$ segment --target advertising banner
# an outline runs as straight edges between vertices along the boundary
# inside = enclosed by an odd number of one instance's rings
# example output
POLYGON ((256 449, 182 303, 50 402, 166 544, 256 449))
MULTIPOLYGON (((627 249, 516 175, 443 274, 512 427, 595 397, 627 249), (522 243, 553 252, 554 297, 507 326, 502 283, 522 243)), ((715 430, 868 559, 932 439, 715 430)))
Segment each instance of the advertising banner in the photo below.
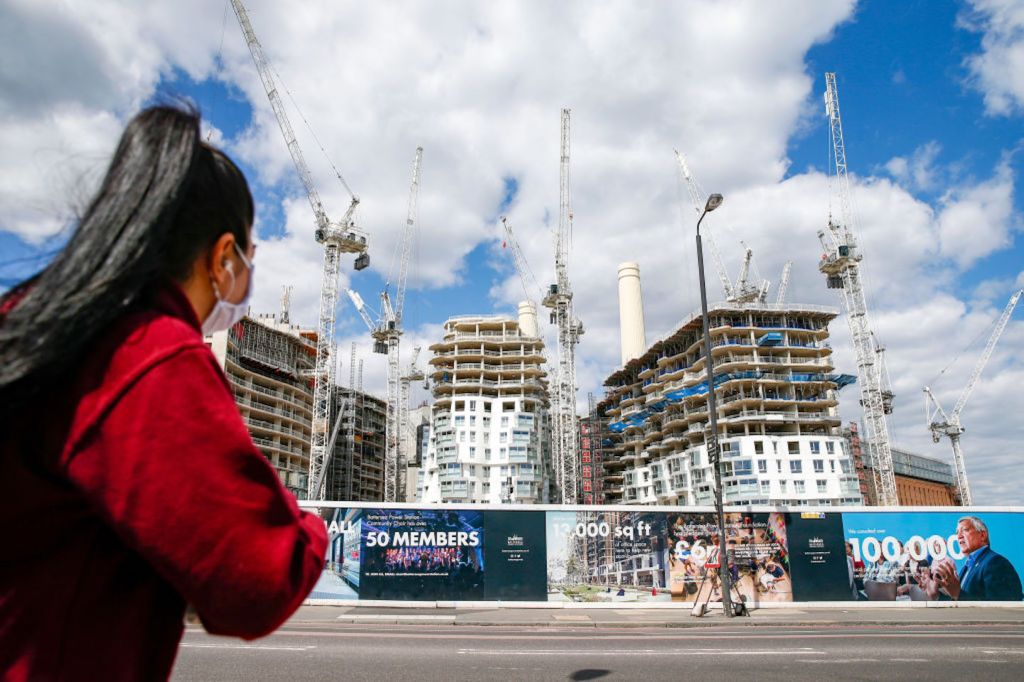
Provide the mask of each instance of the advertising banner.
POLYGON ((945 600, 968 601, 1022 601, 1021 576, 1024 572, 1024 546, 1020 542, 1021 515, 1004 512, 881 512, 859 511, 842 513, 849 569, 847 582, 850 599, 874 601, 926 601, 945 600))
POLYGON ((590 603, 721 602, 720 571, 729 569, 735 589, 733 596, 753 607, 768 603, 839 601, 1023 601, 1024 543, 1018 542, 1021 514, 1016 511, 853 510, 841 511, 735 510, 724 515, 729 568, 723 566, 716 514, 710 511, 666 508, 480 508, 448 506, 386 508, 358 505, 318 507, 329 535, 324 571, 310 597, 323 600, 486 601, 536 601, 590 603))
POLYGON ((324 573, 313 592, 312 598, 350 598, 396 600, 459 600, 472 601, 485 599, 483 512, 459 510, 394 509, 328 509, 329 557, 324 573))
POLYGON ((365 510, 349 508, 326 508, 319 511, 328 529, 328 543, 326 560, 322 574, 310 595, 312 599, 353 600, 359 598, 359 592, 361 571, 360 567, 362 554, 361 529, 363 515, 365 510))
MULTIPOLYGON (((790 573, 786 525, 781 513, 731 512, 725 515, 726 541, 729 549, 731 574, 734 586, 734 598, 739 595, 752 605, 762 602, 792 602, 793 585, 790 573)), ((720 602, 722 598, 719 575, 720 565, 718 526, 716 514, 711 513, 679 513, 669 515, 669 573, 672 600, 686 602, 705 601, 720 602)))
POLYGON ((547 597, 546 565, 547 561, 546 532, 546 513, 541 511, 512 512, 496 511, 485 511, 484 516, 484 530, 486 534, 485 553, 488 580, 485 585, 485 599, 490 600, 533 601, 545 601, 547 597))
POLYGON ((847 557, 844 547, 843 522, 841 514, 822 512, 792 512, 784 515, 787 532, 794 601, 837 601, 850 600, 853 596, 847 557))
POLYGON ((548 511, 547 516, 547 596, 549 601, 594 602, 632 602, 671 601, 671 596, 667 590, 665 513, 645 511, 548 511))

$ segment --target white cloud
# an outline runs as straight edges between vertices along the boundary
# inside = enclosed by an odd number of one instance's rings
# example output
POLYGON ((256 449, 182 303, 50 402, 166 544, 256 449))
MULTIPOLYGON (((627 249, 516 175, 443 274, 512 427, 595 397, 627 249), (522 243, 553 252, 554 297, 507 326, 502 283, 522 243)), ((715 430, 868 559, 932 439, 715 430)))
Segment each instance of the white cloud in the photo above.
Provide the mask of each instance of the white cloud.
POLYGON ((1024 6, 1016 0, 969 0, 973 10, 960 17, 960 25, 976 32, 982 32, 982 52, 966 59, 966 64, 971 74, 975 85, 984 95, 986 110, 990 115, 1010 115, 1024 110, 1024 6))
POLYGON ((1014 175, 1007 158, 1003 158, 991 179, 972 186, 952 189, 942 198, 939 219, 939 235, 942 255, 953 260, 962 268, 966 268, 981 258, 1010 245, 1013 232, 1016 227, 1013 205, 1014 175))
POLYGON ((84 108, 76 104, 61 102, 42 112, 39 117, 6 119, 0 126, 0 147, 5 151, 0 165, 0 226, 21 236, 29 242, 39 243, 60 231, 72 216, 81 213, 102 176, 110 150, 120 131, 121 125, 115 116, 106 111, 84 108))
POLYGON ((942 147, 935 141, 931 141, 915 149, 910 158, 896 156, 885 164, 885 170, 903 185, 919 190, 928 191, 934 189, 938 180, 938 170, 935 165, 935 161, 942 147))
MULTIPOLYGON (((283 3, 249 0, 250 17, 264 48, 326 149, 361 200, 358 221, 371 232, 373 270, 385 278, 404 223, 413 152, 424 146, 417 257, 410 275, 410 306, 425 297, 436 311, 430 324, 405 330, 402 366, 412 347, 437 341, 443 316, 493 311, 453 309, 430 292, 459 284, 492 292, 495 310, 512 311, 523 295, 495 218, 509 177, 519 182, 518 196, 506 212, 541 286, 554 280, 551 230, 558 220, 559 108, 571 107, 574 238, 570 262, 577 311, 587 330, 579 347, 578 376, 584 400, 619 363, 616 265, 630 259, 641 263, 649 342, 664 334, 698 306, 692 210, 681 207, 673 147, 681 148, 706 189, 725 194, 725 205, 706 219, 734 278, 741 260, 740 238, 753 248, 759 274, 776 281, 786 260, 794 261, 788 300, 839 307, 816 267, 821 250, 816 235, 829 214, 827 178, 813 170, 786 177, 791 136, 820 121, 820 82, 807 72, 806 52, 851 17, 853 3, 672 2, 654 3, 283 3), (487 257, 506 265, 496 283, 468 280, 465 255, 482 243, 494 248, 487 257)), ((230 153, 258 169, 254 184, 271 188, 264 201, 282 200, 283 236, 260 241, 254 310, 277 311, 282 285, 293 284, 292 319, 313 327, 317 321, 322 252, 312 238, 312 216, 237 24, 230 13, 223 37, 222 70, 212 60, 221 47, 223 6, 218 3, 53 2, 8 2, 2 25, 32 27, 0 42, 0 145, 0 228, 40 240, 61 225, 65 188, 53 180, 80 158, 99 165, 127 115, 176 69, 198 78, 213 74, 239 88, 254 110, 253 125, 234 138, 214 132, 230 153), (25 54, 49 66, 44 79, 8 66, 25 54), (69 65, 64 45, 81 58, 69 65)), ((887 163, 889 177, 851 177, 875 327, 887 350, 898 401, 893 423, 896 443, 943 456, 924 428, 919 390, 997 315, 1009 293, 997 282, 965 302, 953 294, 961 271, 1008 244, 1020 219, 1012 211, 1014 171, 1004 160, 989 179, 945 191, 951 175, 935 165, 941 140, 887 163), (914 196, 915 189, 943 197, 933 205, 914 196)), ((992 406, 1024 407, 1019 403, 1021 323, 1013 321, 964 415, 972 476, 993 501, 1016 499, 1003 482, 1024 477, 1007 431, 1014 421, 992 406)), ((357 341, 367 389, 383 394, 385 365, 342 292, 337 326, 342 383, 348 383, 350 341, 357 341)), ((286 96, 292 123, 330 214, 338 218, 350 201, 286 96)), ((845 319, 832 324, 837 369, 854 371, 845 319)), ((350 284, 375 306, 375 295, 345 259, 340 289, 350 284)), ((939 396, 952 402, 967 376, 951 372, 939 396)), ((859 417, 856 387, 841 398, 844 420, 859 417)), ((722 298, 708 261, 711 300, 722 298)))

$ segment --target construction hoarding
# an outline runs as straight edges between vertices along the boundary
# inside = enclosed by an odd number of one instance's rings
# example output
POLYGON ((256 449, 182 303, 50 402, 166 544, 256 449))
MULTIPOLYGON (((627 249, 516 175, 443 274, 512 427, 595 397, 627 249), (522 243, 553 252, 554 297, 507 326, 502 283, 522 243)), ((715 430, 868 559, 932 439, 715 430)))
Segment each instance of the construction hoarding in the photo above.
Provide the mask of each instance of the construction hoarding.
MULTIPOLYGON (((304 507, 318 509, 331 536, 323 576, 310 596, 314 599, 343 602, 356 600, 501 602, 632 603, 721 601, 718 519, 711 509, 667 507, 583 506, 393 505, 385 507, 364 503, 303 503, 304 507)), ((915 510, 864 508, 847 511, 731 507, 724 518, 734 596, 753 606, 799 602, 842 601, 1022 601, 1019 576, 1024 572, 1024 547, 1011 530, 1024 522, 1020 509, 915 510)))

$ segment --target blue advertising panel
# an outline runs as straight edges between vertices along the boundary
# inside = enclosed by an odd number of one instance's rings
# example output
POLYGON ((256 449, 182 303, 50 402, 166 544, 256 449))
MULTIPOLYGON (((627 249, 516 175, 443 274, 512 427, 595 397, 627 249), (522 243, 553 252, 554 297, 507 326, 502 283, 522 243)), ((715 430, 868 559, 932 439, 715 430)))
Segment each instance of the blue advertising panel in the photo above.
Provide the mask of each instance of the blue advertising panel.
POLYGON ((1019 514, 1004 512, 916 512, 912 511, 884 512, 857 511, 842 513, 849 569, 849 588, 852 599, 872 601, 1022 601, 1021 576, 1024 572, 1024 544, 1020 543, 1021 518, 1019 514))
POLYGON ((477 511, 453 510, 380 509, 367 511, 361 523, 362 554, 361 558, 360 597, 370 599, 419 600, 482 600, 484 596, 484 550, 483 514, 477 511))

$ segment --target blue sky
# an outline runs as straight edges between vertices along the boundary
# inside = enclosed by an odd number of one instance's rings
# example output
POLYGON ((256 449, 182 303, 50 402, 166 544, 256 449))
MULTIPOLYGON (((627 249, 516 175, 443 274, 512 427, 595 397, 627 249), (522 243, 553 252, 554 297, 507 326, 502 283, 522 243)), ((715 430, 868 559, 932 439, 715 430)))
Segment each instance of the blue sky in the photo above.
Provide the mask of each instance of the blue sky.
MULTIPOLYGON (((1022 152, 1024 103, 1023 10, 1011 0, 898 3, 844 0, 714 3, 698 0, 647 3, 640 8, 582 2, 448 3, 431 10, 409 2, 399 8, 351 2, 292 4, 247 1, 256 35, 330 156, 362 200, 358 220, 371 233, 371 269, 341 275, 372 307, 385 281, 404 221, 414 148, 425 147, 414 256, 405 313, 404 357, 413 345, 429 346, 449 315, 512 313, 522 293, 498 219, 507 214, 542 287, 553 278, 551 224, 557 222, 559 108, 572 108, 572 181, 575 236, 569 264, 585 329, 578 362, 581 404, 619 364, 616 264, 635 259, 642 268, 648 343, 667 332, 697 305, 694 255, 688 209, 681 208, 672 148, 681 148, 706 189, 725 193, 727 203, 709 219, 733 276, 740 265, 739 239, 752 245, 761 274, 774 279, 786 260, 794 260, 789 300, 840 307, 816 270, 817 238, 827 212, 828 135, 821 107, 825 71, 836 71, 854 196, 867 257, 873 323, 886 346, 899 408, 891 424, 897 444, 946 459, 949 445, 933 446, 921 418, 920 389, 960 353, 962 359, 941 378, 936 390, 947 406, 954 402, 991 327, 1014 287, 1024 286, 1022 152)), ((35 70, 0 67, 0 145, 0 287, 9 286, 47 261, 129 115, 147 102, 179 95, 196 100, 212 129, 212 138, 242 165, 256 193, 261 250, 254 304, 259 311, 276 311, 282 285, 294 285, 293 320, 315 324, 320 264, 310 213, 238 26, 220 2, 62 6, 57 2, 15 3, 0 9, 0 19, 24 29, 0 50, 0 64, 34 63, 35 70)), ((1006 415, 1024 410, 1018 387, 1023 380, 1024 312, 1017 310, 964 416, 977 484, 993 502, 1017 499, 1024 473, 1019 422, 1006 415)), ((342 378, 348 376, 348 344, 357 342, 369 390, 383 392, 383 362, 371 353, 363 324, 344 297, 337 316, 342 378)), ((330 215, 340 216, 349 201, 287 96, 289 114, 330 215)), ((831 325, 838 370, 854 371, 845 318, 831 325)), ((856 390, 846 390, 840 407, 844 421, 859 418, 856 390)))

